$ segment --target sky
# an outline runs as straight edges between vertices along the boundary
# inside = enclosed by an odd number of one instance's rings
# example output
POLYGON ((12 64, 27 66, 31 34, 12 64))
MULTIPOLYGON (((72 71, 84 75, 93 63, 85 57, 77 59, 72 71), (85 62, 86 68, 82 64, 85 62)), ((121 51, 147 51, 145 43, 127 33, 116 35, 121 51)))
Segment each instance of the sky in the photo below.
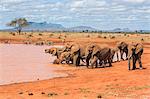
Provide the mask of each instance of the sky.
POLYGON ((150 0, 0 0, 0 29, 8 28, 6 25, 7 23, 16 18, 25 18, 29 21, 36 22, 43 22, 45 21, 49 23, 56 23, 61 24, 66 27, 83 26, 89 26, 102 30, 110 30, 116 28, 128 28, 132 30, 150 30, 150 0))

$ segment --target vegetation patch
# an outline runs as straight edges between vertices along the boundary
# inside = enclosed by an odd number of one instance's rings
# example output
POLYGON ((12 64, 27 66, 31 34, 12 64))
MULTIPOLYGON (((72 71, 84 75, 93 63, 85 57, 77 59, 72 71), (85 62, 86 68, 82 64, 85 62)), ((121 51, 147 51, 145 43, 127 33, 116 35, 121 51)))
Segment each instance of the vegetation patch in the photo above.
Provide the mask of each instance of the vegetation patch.
POLYGON ((48 97, 57 96, 58 94, 54 92, 50 93, 47 94, 48 97))
POLYGON ((83 93, 90 93, 89 88, 79 88, 80 92, 83 93))
POLYGON ((69 95, 69 93, 65 92, 64 95, 69 95))

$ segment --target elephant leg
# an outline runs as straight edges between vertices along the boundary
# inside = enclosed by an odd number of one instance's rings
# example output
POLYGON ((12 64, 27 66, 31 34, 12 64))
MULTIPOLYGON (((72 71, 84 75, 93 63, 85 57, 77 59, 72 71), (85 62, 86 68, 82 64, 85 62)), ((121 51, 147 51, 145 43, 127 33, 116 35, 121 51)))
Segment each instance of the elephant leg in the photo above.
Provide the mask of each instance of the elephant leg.
POLYGON ((134 54, 133 57, 133 66, 132 70, 135 70, 136 68, 136 60, 137 60, 134 54))
POLYGON ((109 67, 113 66, 112 65, 112 60, 110 59, 108 59, 109 67))
POLYGON ((78 55, 74 55, 76 56, 73 56, 73 65, 78 66, 79 66, 80 62, 79 63, 80 59, 78 55))
POLYGON ((66 60, 66 64, 69 64, 69 62, 70 61, 66 60))
POLYGON ((117 51, 116 56, 118 62, 119 60, 119 56, 117 51))
POLYGON ((89 59, 86 59, 86 65, 88 69, 89 63, 89 59))
POLYGON ((88 55, 86 58, 86 65, 88 69, 90 59, 91 57, 91 55, 88 55))
POLYGON ((79 66, 80 64, 80 58, 78 57, 77 59, 76 66, 79 66))
POLYGON ((107 64, 107 60, 104 60, 104 64, 106 65, 107 64))
POLYGON ((111 58, 111 63, 113 63, 113 60, 114 54, 111 58))
POLYGON ((142 68, 142 66, 141 57, 139 57, 138 60, 140 68, 141 70, 142 68))
POLYGON ((96 61, 95 64, 96 65, 95 68, 98 68, 98 61, 96 61))
POLYGON ((125 54, 126 52, 126 60, 128 60, 128 50, 126 50, 125 54))
POLYGON ((130 70, 130 64, 131 58, 129 58, 128 61, 128 70, 130 70))
POLYGON ((124 51, 122 50, 120 50, 120 56, 122 60, 124 60, 123 57, 123 55, 124 51))
POLYGON ((99 61, 99 65, 102 66, 102 61, 99 61))
POLYGON ((106 65, 104 60, 100 60, 100 61, 103 66, 104 69, 106 66, 106 65))
MULTIPOLYGON (((92 69, 93 68, 95 63, 97 65, 97 61, 99 59, 95 56, 94 56, 91 62, 92 69)), ((97 66, 96 66, 96 67, 97 67, 97 66)))

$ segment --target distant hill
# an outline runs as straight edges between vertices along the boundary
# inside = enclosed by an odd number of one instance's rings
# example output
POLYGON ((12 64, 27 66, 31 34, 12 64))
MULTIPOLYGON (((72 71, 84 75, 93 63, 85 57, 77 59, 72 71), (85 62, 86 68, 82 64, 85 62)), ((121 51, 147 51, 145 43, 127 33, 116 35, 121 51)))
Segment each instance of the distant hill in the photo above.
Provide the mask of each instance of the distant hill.
POLYGON ((149 33, 148 32, 150 33, 150 30, 140 30, 140 31, 149 33))
POLYGON ((67 29, 67 30, 72 31, 94 31, 99 30, 89 26, 75 26, 77 27, 72 27, 67 29))
POLYGON ((44 22, 39 23, 33 22, 28 22, 29 25, 28 26, 23 28, 22 30, 25 31, 59 31, 65 29, 65 27, 64 27, 60 24, 56 24, 44 22))
POLYGON ((119 28, 115 28, 115 29, 108 31, 111 32, 133 32, 137 31, 135 32, 146 33, 150 33, 150 30, 131 30, 128 28, 122 28, 124 29, 119 28))
MULTIPOLYGON (((28 22, 29 25, 26 27, 22 28, 22 31, 78 31, 76 32, 84 31, 88 31, 86 30, 91 31, 93 31, 98 30, 89 26, 79 26, 75 27, 67 28, 60 24, 58 24, 43 22, 38 23, 36 22, 28 22)), ((12 28, 14 29, 8 29, 5 31, 13 31, 16 29, 12 28)))
POLYGON ((115 32, 133 32, 135 31, 128 29, 130 28, 122 28, 124 29, 118 28, 116 28, 110 31, 115 32))
MULTIPOLYGON (((88 31, 86 30, 91 31, 93 31, 98 30, 89 26, 79 26, 75 27, 67 28, 60 24, 58 24, 43 22, 38 23, 36 22, 28 22, 29 25, 26 27, 22 28, 22 31, 78 31, 76 32, 84 31, 88 31)), ((15 31, 15 28, 10 28, 12 29, 6 29, 2 31, 15 31)))

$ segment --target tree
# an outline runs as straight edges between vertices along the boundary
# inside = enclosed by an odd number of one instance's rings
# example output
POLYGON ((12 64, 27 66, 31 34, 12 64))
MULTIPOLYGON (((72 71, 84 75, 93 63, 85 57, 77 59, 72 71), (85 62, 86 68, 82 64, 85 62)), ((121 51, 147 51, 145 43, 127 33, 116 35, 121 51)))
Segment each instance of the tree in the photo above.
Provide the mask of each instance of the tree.
POLYGON ((18 18, 20 19, 15 19, 11 21, 11 22, 6 25, 9 26, 10 26, 15 28, 20 35, 21 32, 23 27, 29 26, 28 25, 28 23, 26 19, 24 18, 18 18))

